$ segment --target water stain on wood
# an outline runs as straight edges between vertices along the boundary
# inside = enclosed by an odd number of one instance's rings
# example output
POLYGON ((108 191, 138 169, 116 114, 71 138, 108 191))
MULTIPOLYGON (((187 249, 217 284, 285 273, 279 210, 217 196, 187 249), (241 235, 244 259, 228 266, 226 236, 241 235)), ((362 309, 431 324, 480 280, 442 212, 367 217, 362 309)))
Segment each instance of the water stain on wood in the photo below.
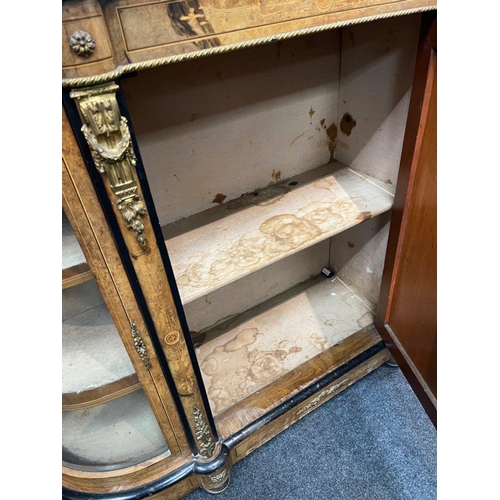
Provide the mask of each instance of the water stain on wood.
POLYGON ((271 176, 273 180, 273 182, 277 182, 281 180, 281 171, 279 170, 275 171, 275 169, 273 169, 271 176))
POLYGON ((275 203, 285 196, 291 189, 290 187, 283 185, 271 184, 267 187, 259 190, 244 194, 238 198, 231 201, 227 204, 226 209, 231 210, 240 209, 248 206, 255 205, 267 206, 275 203))
POLYGON ((350 113, 346 112, 341 119, 340 128, 342 132, 343 133, 348 136, 351 134, 352 130, 356 125, 356 121, 352 116, 350 113))
POLYGON ((301 347, 287 340, 278 341, 268 348, 255 345, 264 334, 254 327, 242 329, 229 341, 214 348, 201 358, 201 368, 205 375, 210 376, 210 382, 207 387, 210 400, 217 415, 232 404, 275 380, 286 371, 285 358, 302 351, 301 347))
POLYGON ((372 217, 372 215, 373 215, 371 211, 363 211, 355 218, 358 220, 363 221, 368 219, 372 217))
POLYGON ((335 151, 337 144, 337 127, 335 123, 332 123, 327 129, 326 127, 326 131, 329 141, 328 145, 330 153, 330 157, 329 162, 332 162, 334 159, 335 151))
POLYGON ((223 203, 227 196, 221 193, 219 193, 213 198, 215 199, 211 202, 214 203, 222 204, 223 203))

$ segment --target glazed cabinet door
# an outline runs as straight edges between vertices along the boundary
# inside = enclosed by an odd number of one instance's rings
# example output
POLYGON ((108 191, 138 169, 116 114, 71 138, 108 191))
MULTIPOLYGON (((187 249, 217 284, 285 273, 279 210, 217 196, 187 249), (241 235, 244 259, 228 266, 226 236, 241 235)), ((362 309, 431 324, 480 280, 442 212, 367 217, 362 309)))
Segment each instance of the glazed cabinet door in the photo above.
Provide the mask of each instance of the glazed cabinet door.
POLYGON ((377 328, 420 400, 435 426, 437 418, 437 127, 437 51, 435 14, 425 17, 421 36, 400 170, 382 285, 381 302, 376 321, 377 328))
MULTIPOLYGON (((169 384, 153 347, 148 325, 140 309, 67 118, 63 110, 63 147, 62 170, 63 198, 62 225, 62 425, 62 451, 64 498, 75 498, 83 492, 91 494, 107 493, 117 489, 141 489, 183 464, 191 457, 191 449, 169 384)), ((190 487, 190 481, 178 487, 190 487)))
MULTIPOLYGON (((79 158, 82 172, 86 168, 88 191, 83 193, 79 180, 73 184, 89 217, 98 210, 96 226, 99 245, 105 231, 109 245, 103 252, 106 270, 97 276, 113 275, 100 289, 106 292, 115 288, 119 296, 123 314, 121 336, 138 376, 144 374, 142 384, 161 431, 160 436, 155 428, 155 436, 160 444, 162 435, 167 441, 168 448, 157 446, 147 454, 145 445, 138 447, 144 455, 125 465, 135 467, 140 460, 142 464, 160 460, 159 454, 172 459, 154 468, 148 467, 149 479, 140 483, 150 495, 168 486, 171 496, 193 489, 193 483, 215 492, 225 486, 229 477, 226 451, 219 442, 190 339, 172 272, 143 170, 140 156, 119 86, 114 81, 105 84, 68 90, 63 98, 73 135, 68 132, 68 143, 73 145, 72 153, 79 158), (155 483, 150 471, 157 475, 155 483)), ((137 411, 137 405, 132 401, 130 411, 120 408, 120 414, 130 416, 137 411)), ((145 424, 144 415, 138 415, 138 423, 145 424)), ((130 492, 131 498, 137 498, 137 492, 130 492)), ((82 243, 90 239, 85 236, 82 243)))

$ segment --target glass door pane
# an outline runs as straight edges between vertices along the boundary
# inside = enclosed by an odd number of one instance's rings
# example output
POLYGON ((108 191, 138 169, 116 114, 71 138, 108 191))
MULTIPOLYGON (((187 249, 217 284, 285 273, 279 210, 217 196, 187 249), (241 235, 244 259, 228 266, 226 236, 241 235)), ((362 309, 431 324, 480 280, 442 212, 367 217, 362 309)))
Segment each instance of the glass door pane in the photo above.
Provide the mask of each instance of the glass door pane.
POLYGON ((62 349, 62 385, 63 427, 62 431, 63 459, 67 467, 85 470, 108 470, 133 465, 160 455, 168 456, 170 452, 125 348, 97 284, 92 275, 69 222, 63 213, 63 232, 62 349))

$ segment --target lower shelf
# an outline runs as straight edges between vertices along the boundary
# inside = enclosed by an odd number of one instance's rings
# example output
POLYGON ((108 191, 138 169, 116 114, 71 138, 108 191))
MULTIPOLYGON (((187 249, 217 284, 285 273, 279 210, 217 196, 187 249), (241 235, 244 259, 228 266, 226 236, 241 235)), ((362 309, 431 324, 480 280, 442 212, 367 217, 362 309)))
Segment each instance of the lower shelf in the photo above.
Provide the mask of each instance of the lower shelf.
POLYGON ((83 410, 62 413, 63 430, 62 434, 63 456, 64 465, 81 470, 110 470, 134 465, 162 454, 166 456, 170 454, 160 429, 143 390, 140 390, 107 403, 83 410))
POLYGON ((337 360, 341 363, 356 355, 359 345, 361 350, 381 340, 372 327, 374 313, 365 303, 362 297, 357 296, 338 278, 328 279, 320 276, 299 285, 232 319, 229 325, 220 326, 207 333, 206 341, 197 348, 197 354, 212 410, 217 420, 231 420, 231 415, 237 414, 238 423, 229 430, 234 433, 239 426, 250 422, 266 411, 326 373, 330 367, 321 365, 314 369, 315 363, 322 363, 321 355, 336 350, 343 355, 337 360), (284 377, 293 378, 288 391, 278 395, 271 386, 279 386, 284 377), (304 365, 310 365, 306 373, 301 375, 304 365), (359 344, 357 337, 362 338, 359 344))
POLYGON ((113 321, 95 282, 91 281, 63 291, 62 354, 62 396, 63 410, 76 410, 96 405, 131 392, 140 388, 140 383, 113 321))

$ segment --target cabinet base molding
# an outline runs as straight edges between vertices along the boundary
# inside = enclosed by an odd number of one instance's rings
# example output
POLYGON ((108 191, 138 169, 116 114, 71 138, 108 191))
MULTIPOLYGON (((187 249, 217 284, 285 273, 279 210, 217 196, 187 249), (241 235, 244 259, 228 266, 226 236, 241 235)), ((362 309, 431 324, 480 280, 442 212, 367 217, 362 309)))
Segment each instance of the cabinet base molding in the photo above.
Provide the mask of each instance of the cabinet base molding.
MULTIPOLYGON (((86 499, 105 500, 135 500, 148 496, 156 500, 165 499, 173 500, 181 498, 197 487, 201 487, 211 493, 221 493, 229 486, 231 466, 321 405, 390 359, 390 354, 382 341, 372 342, 357 355, 336 367, 328 374, 312 383, 289 399, 267 412, 250 424, 223 440, 214 458, 210 460, 200 458, 192 460, 154 481, 139 488, 113 493, 87 493, 86 499)), ((63 500, 76 500, 81 498, 81 493, 67 489, 63 489, 63 500)), ((368 327, 362 334, 373 336, 373 327, 368 327)))

